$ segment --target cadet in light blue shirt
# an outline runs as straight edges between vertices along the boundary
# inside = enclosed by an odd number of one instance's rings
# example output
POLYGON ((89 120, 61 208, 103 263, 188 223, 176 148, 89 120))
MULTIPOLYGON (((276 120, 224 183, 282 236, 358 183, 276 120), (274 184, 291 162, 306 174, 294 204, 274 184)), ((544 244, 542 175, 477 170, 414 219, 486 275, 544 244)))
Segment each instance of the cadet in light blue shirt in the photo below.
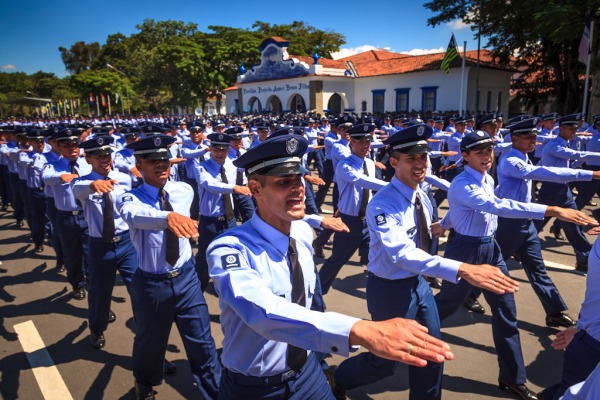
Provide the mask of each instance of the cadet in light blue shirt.
MULTIPOLYGON (((577 208, 581 210, 591 201, 594 195, 600 193, 600 181, 596 180, 585 182, 581 182, 578 189, 578 194, 575 200, 577 208)), ((596 129, 600 127, 600 118, 595 120, 590 130, 592 137, 588 142, 586 148, 587 151, 596 152, 600 153, 600 131, 596 129)), ((595 172, 600 170, 600 161, 592 161, 590 160, 585 162, 585 168, 595 172)), ((594 213, 597 217, 598 213, 595 209, 594 213)))
POLYGON ((136 252, 129 235, 129 228, 116 209, 116 201, 118 196, 131 189, 131 179, 129 175, 112 170, 113 136, 97 136, 79 144, 86 154, 86 160, 92 167, 92 173, 73 180, 71 184, 74 197, 81 203, 89 229, 88 246, 88 279, 89 283, 88 294, 88 326, 90 330, 89 340, 92 347, 99 349, 105 346, 106 340, 103 333, 107 328, 109 322, 113 322, 116 318, 110 307, 117 270, 121 276, 128 290, 138 264, 136 252))
POLYGON ((76 130, 65 129, 54 133, 53 137, 59 144, 59 148, 62 157, 57 161, 47 164, 42 173, 42 178, 45 185, 52 186, 57 211, 56 226, 60 241, 63 245, 64 259, 68 280, 73 288, 73 297, 77 300, 85 300, 85 273, 87 269, 88 241, 88 225, 84 217, 82 208, 76 201, 71 188, 70 183, 73 179, 91 173, 91 167, 84 159, 79 157, 80 151, 78 144, 79 140, 76 130))
POLYGON ((204 399, 217 399, 221 369, 210 329, 210 317, 194 266, 194 260, 189 239, 197 236, 197 222, 188 217, 193 194, 192 188, 187 183, 168 181, 170 167, 168 146, 176 140, 173 136, 159 135, 146 138, 128 145, 134 152, 137 158, 137 165, 144 178, 142 185, 120 196, 117 202, 117 209, 129 227, 132 240, 138 255, 139 264, 131 285, 132 304, 136 323, 136 332, 133 349, 133 369, 137 399, 153 398, 156 393, 152 387, 162 383, 164 358, 172 325, 175 320, 183 341, 193 378, 204 399))
MULTIPOLYGON (((517 202, 509 199, 500 199, 494 195, 494 182, 487 173, 493 161, 493 139, 484 131, 473 131, 465 136, 461 144, 462 155, 467 165, 464 171, 455 178, 448 192, 449 212, 439 224, 444 228, 454 227, 455 233, 446 250, 445 257, 475 264, 485 263, 498 266, 506 276, 510 276, 495 238, 498 216, 510 218, 526 218, 541 219, 545 216, 554 216, 571 221, 581 220, 583 224, 593 221, 579 211, 538 204, 517 202)), ((516 310, 513 293, 497 294, 484 290, 484 295, 491 308, 493 316, 492 321, 493 336, 498 356, 500 370, 499 379, 499 387, 504 390, 509 390, 523 399, 536 399, 535 395, 526 385, 526 374, 516 317, 516 310)), ((454 313, 474 289, 468 282, 462 281, 457 284, 445 282, 435 298, 441 322, 454 313)))
MULTIPOLYGON (((433 294, 423 276, 440 277, 454 283, 458 282, 461 277, 474 284, 500 292, 517 289, 513 280, 504 276, 499 269, 489 265, 472 265, 428 254, 431 237, 429 227, 432 221, 432 207, 425 193, 419 187, 425 180, 428 163, 427 153, 430 149, 426 141, 432 134, 432 128, 422 122, 408 127, 399 135, 395 135, 385 142, 391 147, 391 164, 395 171, 392 182, 377 193, 367 207, 367 221, 371 242, 371 250, 369 254, 367 289, 367 304, 373 320, 382 320, 392 317, 402 317, 414 319, 428 328, 429 334, 440 338, 440 326, 433 294), (498 280, 502 282, 502 289, 497 289, 492 285, 498 280), (473 278, 475 271, 482 272, 481 276, 473 278)), ((335 386, 339 392, 374 382, 394 374, 396 362, 366 352, 342 362, 335 372, 335 386)), ((440 399, 441 395, 443 364, 431 363, 424 368, 409 367, 410 399, 440 399)))
MULTIPOLYGON (((113 159, 114 167, 121 172, 127 174, 132 178, 132 187, 136 187, 142 182, 140 173, 137 169, 134 155, 132 150, 125 147, 124 148, 116 152, 113 159)), ((140 128, 130 128, 128 127, 121 130, 125 139, 125 146, 140 139, 139 138, 140 128)))
MULTIPOLYGON (((542 165, 549 167, 571 167, 571 160, 584 162, 593 161, 600 161, 600 152, 575 151, 568 147, 568 142, 575 137, 579 123, 582 118, 582 114, 571 114, 558 119, 559 129, 559 135, 545 146, 542 155, 542 165)), ((571 190, 568 183, 543 182, 537 198, 540 203, 570 208, 577 209, 571 190)), ((581 227, 561 221, 560 225, 564 230, 566 238, 575 250, 576 260, 576 270, 585 273, 587 269, 587 260, 592 246, 585 236, 581 227)), ((536 222, 537 231, 541 232, 549 218, 536 222)))
POLYGON ((301 220, 304 214, 302 175, 308 172, 301 165, 301 158, 307 147, 307 140, 294 134, 270 138, 238 159, 235 164, 246 169, 249 177, 249 185, 257 204, 257 211, 249 222, 228 231, 215 240, 208 249, 210 272, 218 294, 221 311, 221 327, 224 334, 222 360, 224 367, 220 389, 220 399, 251 398, 256 399, 279 398, 310 399, 314 398, 333 399, 333 395, 314 356, 315 351, 347 355, 357 343, 384 357, 400 360, 413 365, 424 366, 421 357, 437 362, 453 356, 446 351, 442 342, 409 327, 419 326, 416 322, 399 319, 379 322, 363 321, 333 312, 323 313, 310 310, 314 296, 316 278, 311 249, 312 230, 301 220), (423 346, 425 342, 434 344, 426 350, 414 351, 415 346, 423 346), (384 337, 387 343, 380 345, 374 337, 384 337), (393 332, 387 331, 394 323, 400 331, 393 332))

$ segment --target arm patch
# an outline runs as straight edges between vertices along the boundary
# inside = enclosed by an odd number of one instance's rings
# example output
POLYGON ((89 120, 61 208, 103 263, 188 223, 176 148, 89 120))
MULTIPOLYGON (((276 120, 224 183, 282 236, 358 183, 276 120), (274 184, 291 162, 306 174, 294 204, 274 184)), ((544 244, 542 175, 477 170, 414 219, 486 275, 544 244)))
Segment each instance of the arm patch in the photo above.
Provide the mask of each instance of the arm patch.
POLYGON ((229 255, 225 255, 221 256, 221 261, 223 269, 226 270, 233 268, 238 268, 242 265, 240 265, 239 255, 237 254, 227 254, 229 255))
POLYGON ((375 218, 376 225, 379 226, 386 224, 386 218, 384 213, 378 215, 376 215, 375 218))

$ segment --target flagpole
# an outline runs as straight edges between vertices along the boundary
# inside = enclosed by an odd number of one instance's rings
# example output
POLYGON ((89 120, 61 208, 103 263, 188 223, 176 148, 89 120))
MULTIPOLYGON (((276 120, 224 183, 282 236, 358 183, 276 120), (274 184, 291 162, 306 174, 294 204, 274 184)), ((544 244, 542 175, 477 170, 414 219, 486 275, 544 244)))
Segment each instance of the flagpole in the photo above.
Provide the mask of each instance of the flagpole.
MULTIPOLYGON (((591 59, 592 53, 593 52, 589 51, 587 56, 586 69, 585 81, 584 88, 584 97, 582 111, 585 116, 587 109, 588 88, 590 71, 591 59)), ((589 37, 590 49, 592 48, 594 22, 593 18, 590 23, 590 30, 589 37)), ((584 118, 587 119, 589 118, 584 118)))
POLYGON ((100 115, 99 104, 99 100, 97 94, 96 97, 96 99, 97 113, 98 118, 100 115))
POLYGON ((111 94, 107 94, 108 102, 108 106, 109 116, 112 116, 111 108, 110 95, 111 94))
POLYGON ((467 41, 464 41, 463 50, 462 68, 461 75, 461 80, 460 101, 460 115, 464 115, 463 112, 463 100, 464 80, 465 67, 466 53, 466 49, 467 41))

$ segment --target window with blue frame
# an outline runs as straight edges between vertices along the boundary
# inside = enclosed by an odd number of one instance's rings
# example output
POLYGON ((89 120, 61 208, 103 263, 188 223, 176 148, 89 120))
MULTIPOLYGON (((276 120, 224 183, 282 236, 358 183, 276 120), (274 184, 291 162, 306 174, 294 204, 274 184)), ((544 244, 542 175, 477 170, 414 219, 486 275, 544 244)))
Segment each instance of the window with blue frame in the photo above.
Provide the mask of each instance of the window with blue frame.
POLYGON ((373 113, 383 113, 385 110, 385 89, 381 89, 383 90, 374 90, 372 91, 373 95, 373 113))
POLYGON ((395 89, 396 95, 396 112, 404 113, 408 113, 409 109, 409 94, 410 88, 397 88, 399 89, 395 89))
POLYGON ((422 112, 431 112, 436 110, 437 92, 438 86, 433 86, 429 87, 421 87, 422 93, 422 106, 421 108, 422 112))

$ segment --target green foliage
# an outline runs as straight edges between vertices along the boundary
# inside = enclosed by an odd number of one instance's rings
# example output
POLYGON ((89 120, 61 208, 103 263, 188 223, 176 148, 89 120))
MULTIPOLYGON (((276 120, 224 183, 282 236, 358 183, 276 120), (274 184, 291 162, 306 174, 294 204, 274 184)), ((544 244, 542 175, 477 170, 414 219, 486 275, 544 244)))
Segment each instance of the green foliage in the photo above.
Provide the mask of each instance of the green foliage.
POLYGON ((88 69, 91 65, 93 60, 100 53, 100 47, 99 43, 95 42, 88 44, 82 41, 78 41, 72 45, 70 49, 62 47, 57 48, 61 52, 61 57, 66 68, 70 73, 75 74, 80 73, 88 69))

